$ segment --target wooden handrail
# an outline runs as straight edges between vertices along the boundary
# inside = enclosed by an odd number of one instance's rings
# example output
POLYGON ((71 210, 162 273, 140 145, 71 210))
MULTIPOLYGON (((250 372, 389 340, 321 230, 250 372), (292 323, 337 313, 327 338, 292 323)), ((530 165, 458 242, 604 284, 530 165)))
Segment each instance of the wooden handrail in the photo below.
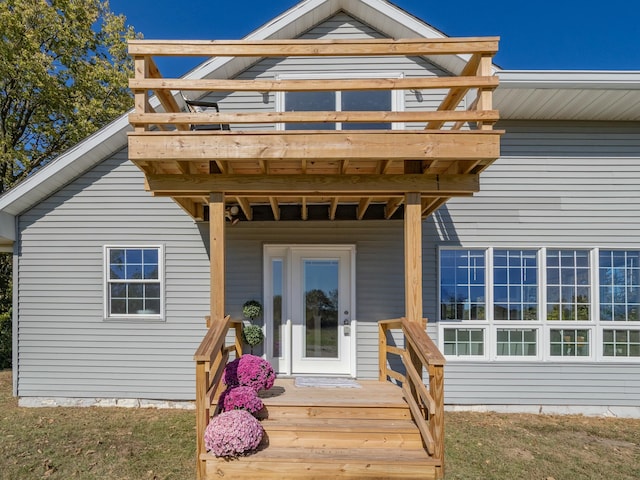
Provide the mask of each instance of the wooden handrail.
MULTIPOLYGON (((197 125, 220 124, 230 125, 264 123, 292 124, 329 122, 386 123, 418 122, 425 124, 427 130, 441 130, 446 123, 456 124, 456 128, 473 121, 481 130, 491 130, 498 119, 498 114, 492 107, 491 96, 499 81, 491 69, 491 60, 498 50, 499 37, 475 37, 435 39, 416 38, 410 39, 346 39, 324 40, 289 39, 273 40, 201 41, 129 40, 129 53, 135 60, 135 77, 130 80, 129 85, 135 96, 135 114, 129 117, 137 132, 148 132, 152 125, 164 126, 173 125, 179 130, 188 131, 197 125), (458 75, 440 76, 425 75, 404 77, 324 78, 291 79, 163 78, 153 57, 172 56, 238 57, 316 57, 365 56, 369 57, 410 56, 429 56, 433 55, 468 55, 467 64, 458 75), (269 92, 287 92, 399 90, 419 92, 433 89, 444 90, 445 96, 436 111, 380 112, 267 112, 236 113, 224 112, 218 116, 205 112, 171 116, 180 112, 180 103, 174 97, 176 91, 203 92, 259 92, 266 96, 269 92), (471 108, 457 108, 468 91, 476 91, 480 100, 471 108), (149 105, 149 91, 157 96, 165 113, 154 113, 149 105)), ((432 105, 428 102, 423 109, 430 110, 432 105)), ((209 130, 210 135, 225 133, 209 130)))
POLYGON ((297 39, 265 40, 128 40, 129 55, 152 56, 240 56, 263 57, 304 56, 348 56, 395 55, 395 56, 468 54, 479 53, 493 56, 498 50, 499 37, 461 37, 432 39, 421 38, 409 39, 343 39, 321 40, 297 39))
MULTIPOLYGON (((197 479, 205 479, 205 463, 200 459, 200 455, 206 453, 204 442, 204 433, 212 415, 211 408, 217 401, 221 391, 223 373, 231 353, 237 358, 242 355, 242 322, 234 321, 228 316, 221 320, 213 322, 204 337, 194 356, 196 363, 196 424, 197 446, 197 479), (233 345, 226 346, 226 337, 232 327, 235 333, 233 345)), ((217 408, 214 408, 213 415, 217 413, 217 408)))
POLYGON ((385 320, 379 322, 379 372, 380 380, 394 379, 402 384, 402 389, 414 420, 421 434, 425 448, 433 458, 441 461, 441 474, 444 475, 444 399, 443 390, 445 358, 427 334, 422 324, 408 321, 404 318, 385 320), (404 348, 388 344, 388 335, 391 330, 402 330, 405 341, 404 348), (401 359, 405 370, 404 374, 395 370, 386 364, 388 355, 395 355, 401 359), (425 368, 428 375, 428 389, 424 386, 423 375, 425 368))

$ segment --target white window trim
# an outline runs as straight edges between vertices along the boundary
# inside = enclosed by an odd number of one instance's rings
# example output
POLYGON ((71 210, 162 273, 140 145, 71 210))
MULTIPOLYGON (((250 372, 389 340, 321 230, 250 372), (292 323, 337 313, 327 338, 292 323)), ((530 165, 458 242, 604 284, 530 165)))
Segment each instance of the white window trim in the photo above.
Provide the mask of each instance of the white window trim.
MULTIPOLYGON (((330 73, 294 74, 276 74, 275 80, 301 80, 344 79, 398 78, 404 78, 404 74, 401 72, 334 72, 330 73)), ((405 107, 405 90, 391 90, 391 111, 404 111, 405 107)), ((285 106, 285 92, 279 91, 275 93, 275 104, 277 112, 284 112, 285 106)), ((404 122, 392 122, 392 130, 404 130, 405 126, 404 122)), ((336 111, 340 111, 340 99, 341 91, 336 91, 336 111)), ((284 130, 285 126, 282 122, 275 125, 277 130, 284 130)), ((337 128, 336 131, 341 131, 341 128, 337 128)))
POLYGON ((165 249, 163 244, 109 244, 103 246, 103 281, 104 285, 103 292, 103 319, 106 321, 127 321, 125 322, 137 321, 152 322, 165 321, 165 249), (158 280, 160 283, 160 314, 131 314, 117 315, 110 314, 109 301, 109 274, 110 268, 109 251, 112 249, 158 249, 158 280))
POLYGON ((609 324, 612 328, 619 327, 623 329, 640 329, 640 325, 628 325, 629 322, 599 322, 599 278, 598 249, 583 247, 552 247, 505 246, 497 247, 469 246, 452 246, 442 245, 437 247, 437 293, 438 339, 439 348, 444 352, 444 328, 485 328, 485 356, 456 356, 446 355, 447 359, 454 361, 487 360, 498 363, 528 362, 587 363, 597 361, 627 363, 634 362, 638 357, 603 357, 602 330, 609 324), (493 273, 493 253, 494 249, 505 250, 533 250, 537 252, 538 292, 538 321, 516 321, 494 320, 493 303, 494 278, 493 273), (591 300, 590 298, 591 321, 546 321, 546 269, 547 249, 558 250, 589 250, 591 300), (486 291, 485 300, 486 320, 441 320, 440 315, 441 294, 440 259, 442 250, 485 250, 485 285, 486 291), (498 328, 527 329, 537 329, 538 334, 537 356, 497 356, 497 332, 498 328), (574 357, 550 356, 550 330, 563 329, 590 330, 589 356, 574 357))

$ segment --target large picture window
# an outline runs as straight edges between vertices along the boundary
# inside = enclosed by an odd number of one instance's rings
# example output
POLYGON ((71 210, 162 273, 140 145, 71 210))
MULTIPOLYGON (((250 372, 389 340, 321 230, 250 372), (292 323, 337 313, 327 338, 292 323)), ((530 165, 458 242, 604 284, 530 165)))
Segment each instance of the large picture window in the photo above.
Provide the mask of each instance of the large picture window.
POLYGON ((162 248, 157 246, 151 247, 126 247, 110 246, 105 248, 106 285, 105 318, 119 318, 140 317, 161 318, 163 313, 162 308, 163 301, 162 268, 162 248))
POLYGON ((597 249, 554 249, 442 248, 439 253, 440 344, 446 356, 460 359, 578 361, 601 359, 609 361, 640 360, 640 251, 597 249))

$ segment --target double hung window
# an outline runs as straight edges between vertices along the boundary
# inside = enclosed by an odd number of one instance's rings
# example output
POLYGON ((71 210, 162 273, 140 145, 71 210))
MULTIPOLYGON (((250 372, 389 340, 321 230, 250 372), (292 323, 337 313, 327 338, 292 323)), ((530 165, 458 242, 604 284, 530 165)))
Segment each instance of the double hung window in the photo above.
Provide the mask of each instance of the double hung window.
POLYGON ((157 319, 163 318, 163 260, 162 247, 156 246, 136 246, 132 247, 106 246, 105 251, 106 290, 105 295, 105 318, 111 319, 145 317, 157 319))

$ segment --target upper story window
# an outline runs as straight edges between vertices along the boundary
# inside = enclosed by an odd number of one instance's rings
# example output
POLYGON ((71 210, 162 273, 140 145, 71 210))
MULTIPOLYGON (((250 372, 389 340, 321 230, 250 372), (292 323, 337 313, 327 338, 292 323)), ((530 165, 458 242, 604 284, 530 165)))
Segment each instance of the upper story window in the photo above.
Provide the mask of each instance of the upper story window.
MULTIPOLYGON (((279 97, 279 110, 287 112, 342 111, 397 111, 402 109, 402 100, 403 96, 401 91, 379 90, 354 90, 352 91, 304 91, 282 92, 279 97)), ((371 123, 331 122, 333 123, 289 123, 284 126, 285 130, 357 130, 392 129, 393 125, 387 122, 371 123)), ((282 76, 282 78, 375 78, 381 75, 363 74, 348 75, 311 75, 303 77, 297 76, 282 76)), ((391 74, 384 77, 400 77, 400 74, 391 74)))
POLYGON ((105 317, 113 319, 121 318, 142 317, 157 319, 163 318, 163 263, 162 246, 128 247, 110 246, 105 248, 106 277, 105 308, 105 317))

